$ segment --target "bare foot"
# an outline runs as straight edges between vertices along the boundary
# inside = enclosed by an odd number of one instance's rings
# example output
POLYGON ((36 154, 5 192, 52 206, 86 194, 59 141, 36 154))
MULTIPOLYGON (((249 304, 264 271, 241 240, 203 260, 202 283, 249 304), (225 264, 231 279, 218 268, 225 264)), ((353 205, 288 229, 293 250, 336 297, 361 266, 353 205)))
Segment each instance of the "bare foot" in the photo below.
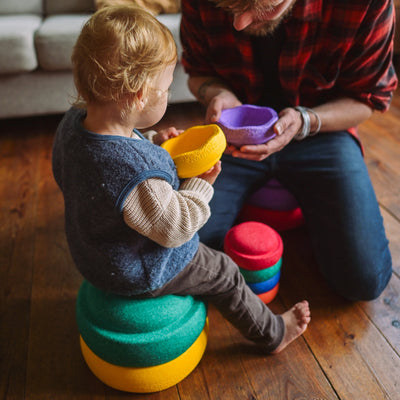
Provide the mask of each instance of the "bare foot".
POLYGON ((279 345, 272 353, 278 353, 281 351, 289 344, 301 335, 306 329, 311 319, 311 315, 308 301, 303 301, 294 305, 292 308, 281 315, 284 321, 285 325, 285 333, 281 343, 279 345))

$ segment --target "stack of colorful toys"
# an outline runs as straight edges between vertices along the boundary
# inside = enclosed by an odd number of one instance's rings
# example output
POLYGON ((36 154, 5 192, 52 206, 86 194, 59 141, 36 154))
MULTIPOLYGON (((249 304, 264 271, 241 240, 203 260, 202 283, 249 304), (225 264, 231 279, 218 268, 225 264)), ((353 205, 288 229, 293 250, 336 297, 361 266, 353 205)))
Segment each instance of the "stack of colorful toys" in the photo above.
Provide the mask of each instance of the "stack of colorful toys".
POLYGON ((76 310, 82 354, 90 370, 105 384, 119 390, 136 393, 145 393, 161 391, 175 385, 191 373, 200 361, 206 348, 208 327, 206 304, 190 296, 178 296, 172 295, 148 299, 135 299, 115 295, 101 291, 84 280, 78 295, 76 310))
POLYGON ((247 200, 240 213, 238 219, 239 222, 250 221, 258 221, 268 225, 278 231, 283 231, 296 228, 304 224, 304 219, 302 211, 297 201, 291 193, 276 179, 270 179, 264 186, 259 189, 247 200))
MULTIPOLYGON (((293 195, 275 179, 271 179, 248 200, 239 214, 238 222, 249 221, 257 221, 262 222, 270 226, 279 231, 295 228, 302 225, 304 222, 302 211, 293 195)), ((278 115, 275 110, 268 107, 263 107, 246 104, 240 106, 223 110, 217 123, 222 129, 226 137, 228 143, 240 147, 244 145, 256 145, 265 143, 275 137, 274 125, 278 120, 278 115)))
POLYGON ((239 224, 231 228, 228 232, 224 241, 224 251, 228 255, 237 263, 248 285, 266 305, 274 299, 278 292, 282 261, 283 247, 283 243, 279 234, 272 228, 260 222, 251 221, 239 224))

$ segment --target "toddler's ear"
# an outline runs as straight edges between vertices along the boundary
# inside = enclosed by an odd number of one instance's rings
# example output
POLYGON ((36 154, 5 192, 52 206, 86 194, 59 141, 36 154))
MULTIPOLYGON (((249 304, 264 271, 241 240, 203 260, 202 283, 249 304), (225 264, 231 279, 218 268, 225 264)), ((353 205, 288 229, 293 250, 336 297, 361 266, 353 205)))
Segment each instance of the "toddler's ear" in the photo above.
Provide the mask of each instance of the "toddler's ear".
POLYGON ((148 99, 141 96, 139 98, 138 105, 139 107, 138 108, 140 111, 143 110, 143 109, 147 103, 148 99))
POLYGON ((145 106, 147 103, 147 97, 144 97, 142 88, 134 95, 134 102, 136 103, 136 107, 138 111, 142 111, 145 106))

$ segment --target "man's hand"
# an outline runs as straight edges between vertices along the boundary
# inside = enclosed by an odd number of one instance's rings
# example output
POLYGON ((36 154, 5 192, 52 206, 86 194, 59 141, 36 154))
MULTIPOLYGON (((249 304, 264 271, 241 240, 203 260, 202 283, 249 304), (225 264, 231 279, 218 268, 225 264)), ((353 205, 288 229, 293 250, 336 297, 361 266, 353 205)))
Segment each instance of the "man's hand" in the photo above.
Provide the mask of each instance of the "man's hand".
POLYGON ((221 115, 222 110, 231 108, 236 107, 242 105, 242 104, 232 92, 224 88, 220 88, 219 94, 213 97, 209 103, 206 112, 206 123, 214 123, 218 121, 221 115))
POLYGON ((274 130, 277 136, 264 144, 256 145, 245 145, 240 147, 240 149, 232 145, 228 145, 228 146, 224 153, 230 154, 234 157, 242 158, 256 161, 260 161, 266 158, 270 155, 284 148, 302 128, 302 121, 301 114, 293 108, 285 108, 279 114, 279 118, 274 126, 274 130))

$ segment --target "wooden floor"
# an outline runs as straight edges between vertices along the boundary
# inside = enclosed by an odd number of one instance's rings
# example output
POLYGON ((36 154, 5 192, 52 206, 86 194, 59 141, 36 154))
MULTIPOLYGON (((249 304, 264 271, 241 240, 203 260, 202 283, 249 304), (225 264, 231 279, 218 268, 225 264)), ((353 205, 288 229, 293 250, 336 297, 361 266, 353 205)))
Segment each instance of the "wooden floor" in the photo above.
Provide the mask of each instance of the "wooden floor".
MULTIPOLYGON (((94 377, 84 363, 79 350, 78 333, 74 315, 76 294, 82 280, 74 267, 67 247, 63 225, 63 200, 51 174, 51 149, 54 131, 61 116, 0 121, 0 388, 0 399, 14 400, 107 399, 186 400, 295 400, 400 400, 400 92, 397 92, 390 113, 375 115, 361 127, 361 134, 366 150, 366 160, 383 214, 394 262, 394 273, 389 285, 380 298, 372 302, 349 303, 333 294, 317 272, 306 232, 303 228, 283 234, 285 248, 280 293, 270 307, 276 312, 281 312, 299 300, 308 299, 312 310, 312 322, 303 336, 279 355, 269 356, 261 355, 211 307, 209 311, 210 329, 208 346, 200 364, 191 375, 176 386, 159 393, 144 395, 127 394, 108 388, 94 377)), ((202 109, 196 105, 171 106, 162 125, 183 128, 202 122, 202 109)))

